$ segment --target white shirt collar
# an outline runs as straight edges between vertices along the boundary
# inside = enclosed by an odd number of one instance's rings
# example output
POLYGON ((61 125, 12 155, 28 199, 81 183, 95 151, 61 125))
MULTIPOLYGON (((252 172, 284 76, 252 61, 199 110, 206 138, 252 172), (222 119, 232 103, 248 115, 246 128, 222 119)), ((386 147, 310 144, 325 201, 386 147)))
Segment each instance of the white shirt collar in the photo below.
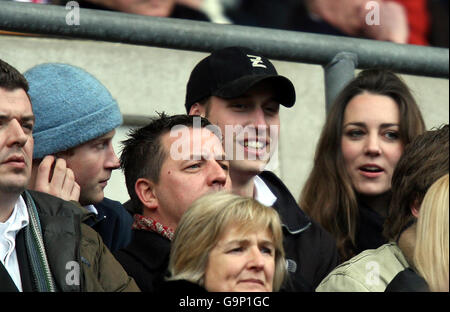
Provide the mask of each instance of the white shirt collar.
POLYGON ((13 211, 11 215, 3 224, 7 225, 8 232, 9 231, 18 231, 28 225, 29 219, 28 211, 24 200, 20 195, 14 207, 13 211))
POLYGON ((94 213, 96 215, 98 215, 98 211, 95 207, 94 205, 90 204, 91 205, 84 206, 88 211, 94 213))
POLYGON ((256 200, 262 204, 269 207, 273 205, 277 199, 277 197, 273 194, 269 188, 265 183, 259 176, 255 176, 254 179, 255 191, 254 195, 254 199, 256 200))
POLYGON ((11 215, 6 222, 0 224, 0 259, 19 291, 22 291, 22 286, 19 265, 17 257, 15 240, 18 232, 29 224, 29 214, 24 199, 20 195, 11 215))

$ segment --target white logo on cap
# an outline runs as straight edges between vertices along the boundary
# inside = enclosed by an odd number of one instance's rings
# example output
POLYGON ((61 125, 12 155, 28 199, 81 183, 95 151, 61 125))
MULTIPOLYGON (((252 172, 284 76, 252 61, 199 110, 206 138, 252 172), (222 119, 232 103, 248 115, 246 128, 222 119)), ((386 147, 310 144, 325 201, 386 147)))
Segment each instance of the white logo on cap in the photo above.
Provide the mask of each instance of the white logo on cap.
POLYGON ((250 58, 253 67, 258 67, 267 68, 263 63, 263 62, 260 56, 250 55, 246 55, 250 58))

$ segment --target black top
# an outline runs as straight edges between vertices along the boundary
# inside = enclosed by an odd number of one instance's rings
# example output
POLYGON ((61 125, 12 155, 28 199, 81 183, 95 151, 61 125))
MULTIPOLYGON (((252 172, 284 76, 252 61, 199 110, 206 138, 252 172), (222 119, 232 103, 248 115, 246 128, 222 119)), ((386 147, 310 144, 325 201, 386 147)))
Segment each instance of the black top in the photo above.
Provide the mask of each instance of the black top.
POLYGON ((114 253, 115 257, 120 263, 128 274, 133 277, 140 289, 145 292, 151 292, 156 290, 160 282, 162 282, 167 272, 168 267, 171 243, 169 240, 154 232, 141 230, 133 230, 133 240, 128 246, 114 253))
POLYGON ((110 250, 112 253, 127 246, 131 242, 132 236, 132 229, 133 219, 132 217, 120 202, 111 200, 105 197, 100 203, 94 205, 97 210, 98 214, 85 221, 85 223, 95 230, 101 236, 104 243, 110 250))
POLYGON ((429 288, 427 283, 423 278, 410 268, 407 268, 397 274, 391 282, 386 286, 385 292, 429 292, 429 288))
POLYGON ((312 292, 327 275, 332 270, 337 266, 339 259, 336 243, 333 237, 318 224, 309 218, 306 214, 298 205, 296 201, 285 185, 276 175, 269 171, 263 171, 259 176, 265 183, 277 198, 273 208, 279 213, 283 229, 283 244, 288 267, 288 271, 289 275, 288 279, 281 288, 280 291, 293 291, 297 292, 302 291, 312 292))
POLYGON ((387 239, 382 235, 383 229, 383 225, 385 221, 385 217, 383 217, 369 207, 360 200, 358 203, 358 211, 359 215, 356 232, 355 238, 356 242, 356 247, 355 251, 357 255, 358 254, 363 251, 369 249, 376 249, 382 245, 388 243, 387 239))

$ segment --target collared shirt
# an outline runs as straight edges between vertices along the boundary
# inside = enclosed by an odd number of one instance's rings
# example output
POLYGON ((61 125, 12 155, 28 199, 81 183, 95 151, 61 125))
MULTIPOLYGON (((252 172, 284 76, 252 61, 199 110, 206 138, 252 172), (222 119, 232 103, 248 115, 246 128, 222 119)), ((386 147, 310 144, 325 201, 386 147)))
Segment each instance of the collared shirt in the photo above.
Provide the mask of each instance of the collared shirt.
POLYGON ((98 215, 98 211, 94 205, 91 204, 83 207, 85 208, 90 212, 95 213, 93 214, 98 215))
POLYGON ((19 196, 11 215, 4 223, 0 222, 0 260, 11 277, 19 291, 22 291, 22 286, 19 266, 16 249, 16 236, 18 232, 29 224, 29 216, 25 202, 21 196, 19 196))
POLYGON ((255 176, 254 179, 255 190, 254 197, 255 200, 264 205, 269 207, 273 205, 277 199, 277 197, 273 194, 269 188, 265 183, 259 176, 255 176))

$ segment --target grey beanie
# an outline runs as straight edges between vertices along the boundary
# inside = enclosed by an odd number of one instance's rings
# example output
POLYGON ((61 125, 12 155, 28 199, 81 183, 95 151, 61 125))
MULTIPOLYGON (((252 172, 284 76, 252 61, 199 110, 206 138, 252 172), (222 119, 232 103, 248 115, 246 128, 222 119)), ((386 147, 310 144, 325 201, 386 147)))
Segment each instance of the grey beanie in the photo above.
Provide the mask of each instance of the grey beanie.
POLYGON ((33 131, 34 145, 33 159, 39 159, 45 156, 69 149, 106 134, 122 124, 122 117, 117 103, 112 97, 109 91, 94 77, 81 68, 65 64, 49 63, 36 66, 23 73, 29 84, 29 95, 31 99, 32 107, 36 119, 33 131))

